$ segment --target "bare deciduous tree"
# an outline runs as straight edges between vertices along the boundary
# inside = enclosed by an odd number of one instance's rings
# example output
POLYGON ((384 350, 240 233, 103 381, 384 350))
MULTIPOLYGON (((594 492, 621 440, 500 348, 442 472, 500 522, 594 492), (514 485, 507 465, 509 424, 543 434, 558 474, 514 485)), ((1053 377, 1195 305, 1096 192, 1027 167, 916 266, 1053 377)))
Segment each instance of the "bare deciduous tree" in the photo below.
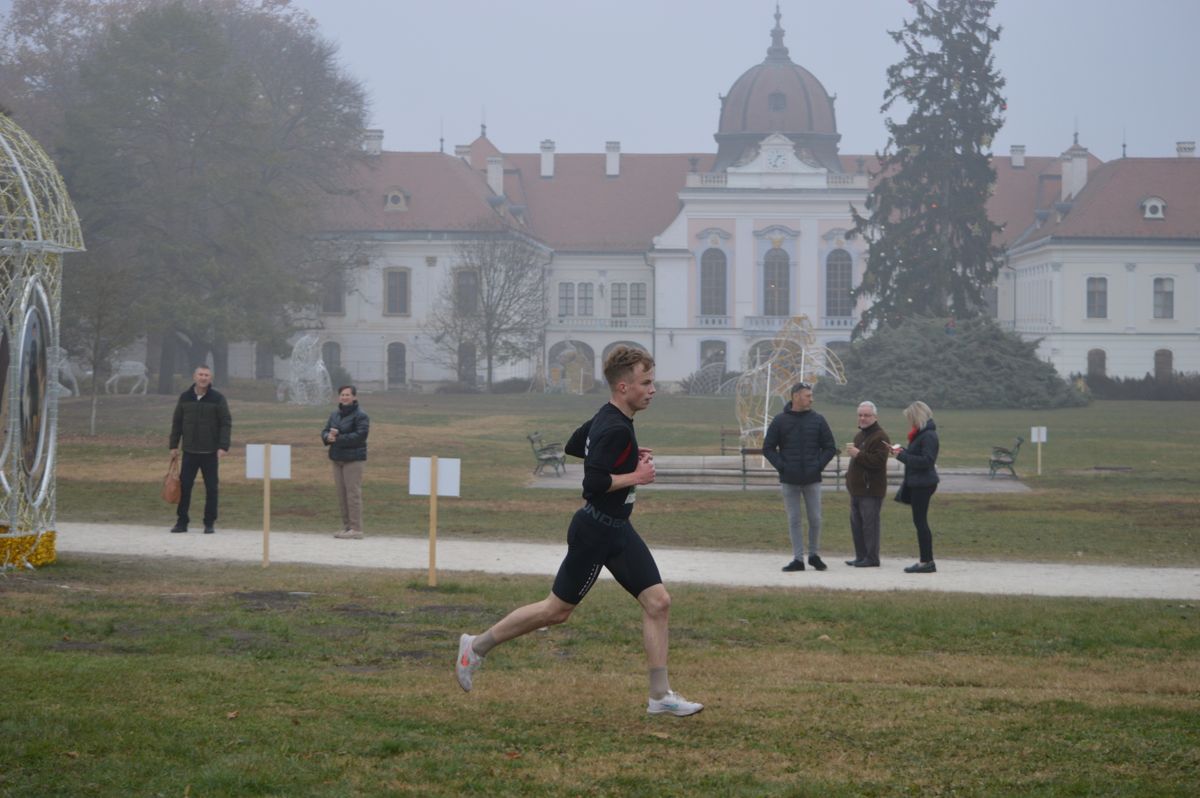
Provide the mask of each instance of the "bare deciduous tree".
POLYGON ((532 357, 541 350, 547 316, 547 269, 551 251, 518 231, 489 222, 479 222, 455 248, 456 261, 450 273, 440 286, 425 327, 435 346, 434 359, 456 370, 461 381, 473 381, 476 356, 486 363, 486 385, 491 389, 496 364, 516 362, 532 357))

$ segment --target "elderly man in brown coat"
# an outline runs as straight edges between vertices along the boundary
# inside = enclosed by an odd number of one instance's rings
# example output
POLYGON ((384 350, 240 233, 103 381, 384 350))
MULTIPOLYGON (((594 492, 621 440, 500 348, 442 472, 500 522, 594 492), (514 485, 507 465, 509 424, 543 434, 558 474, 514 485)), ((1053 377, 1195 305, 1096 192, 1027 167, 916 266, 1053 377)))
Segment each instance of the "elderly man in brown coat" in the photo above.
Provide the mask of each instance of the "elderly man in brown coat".
POLYGON ((880 516, 882 503, 887 491, 887 470, 890 442, 887 434, 878 423, 876 406, 873 402, 864 401, 857 407, 857 421, 859 429, 852 443, 847 446, 850 463, 846 473, 846 486, 851 499, 850 520, 856 559, 846 561, 847 565, 854 567, 880 567, 880 516))

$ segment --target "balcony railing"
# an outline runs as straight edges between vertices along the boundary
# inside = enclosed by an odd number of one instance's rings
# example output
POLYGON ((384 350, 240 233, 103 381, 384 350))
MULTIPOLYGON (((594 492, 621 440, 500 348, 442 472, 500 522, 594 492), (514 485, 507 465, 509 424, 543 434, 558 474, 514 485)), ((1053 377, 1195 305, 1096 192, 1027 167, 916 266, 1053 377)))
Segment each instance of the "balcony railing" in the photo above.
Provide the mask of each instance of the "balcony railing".
POLYGON ((697 187, 725 187, 727 184, 727 176, 725 172, 715 173, 693 173, 687 174, 686 186, 690 188, 697 187))
POLYGON ((824 328, 849 329, 854 327, 855 323, 854 317, 833 317, 823 316, 821 319, 821 326, 824 328))
POLYGON ((727 327, 731 326, 731 317, 728 315, 701 315, 696 317, 697 326, 710 328, 727 327))
POLYGON ((743 322, 743 329, 748 333, 775 332, 779 331, 783 327, 790 317, 786 316, 746 316, 743 322))
POLYGON ((570 316, 572 317, 560 317, 549 319, 549 329, 559 330, 594 331, 619 329, 636 330, 652 330, 652 320, 648 317, 626 317, 614 318, 570 316))

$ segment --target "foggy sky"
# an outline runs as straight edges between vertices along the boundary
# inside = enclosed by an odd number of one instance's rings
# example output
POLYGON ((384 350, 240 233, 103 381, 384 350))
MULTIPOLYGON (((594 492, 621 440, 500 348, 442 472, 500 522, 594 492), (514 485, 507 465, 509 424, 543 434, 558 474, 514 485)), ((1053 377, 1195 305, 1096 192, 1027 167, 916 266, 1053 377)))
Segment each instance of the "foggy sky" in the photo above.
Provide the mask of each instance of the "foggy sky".
MULTIPOLYGON (((489 138, 504 152, 537 152, 540 140, 554 139, 559 152, 603 152, 606 140, 620 140, 624 152, 714 152, 719 100, 742 72, 764 59, 774 21, 775 0, 292 0, 315 17, 324 36, 339 44, 344 67, 366 85, 372 102, 370 125, 385 129, 385 149, 435 151, 444 135, 446 152, 473 140, 486 120, 489 138)), ((1196 83, 1200 73, 1200 3, 1195 0, 1000 0, 993 19, 1005 28, 995 51, 998 68, 1007 80, 1008 117, 994 144, 994 152, 1007 155, 1010 144, 1026 144, 1028 155, 1053 155, 1067 149, 1077 128, 1081 143, 1104 160, 1120 157, 1123 140, 1131 156, 1174 156, 1176 140, 1200 140, 1200 105, 1196 83)), ((888 66, 901 58, 901 48, 886 35, 912 14, 908 0, 782 0, 783 25, 792 60, 811 71, 836 98, 842 153, 873 153, 887 142, 880 105, 888 66)), ((6 13, 12 0, 0 0, 0 13, 6 13)))
MULTIPOLYGON (((442 134, 447 152, 476 138, 486 118, 488 137, 504 152, 536 152, 541 139, 554 139, 559 152, 603 152, 605 140, 620 140, 624 152, 714 152, 719 100, 742 72, 764 59, 774 21, 772 0, 293 0, 316 17, 325 35, 340 43, 343 63, 367 85, 372 101, 371 125, 384 128, 386 150, 436 150, 442 134)), ((1123 138, 1131 156, 1175 156, 1175 141, 1200 139, 1200 105, 1198 101, 1200 3, 1195 0, 1000 0, 993 18, 1005 28, 996 50, 997 64, 1007 80, 1008 118, 993 151, 1007 155, 1010 144, 1025 144, 1030 155, 1055 155, 1069 147, 1077 123, 1081 142, 1102 159, 1120 157, 1123 138)), ((836 99, 842 153, 872 153, 887 143, 880 107, 887 66, 901 59, 901 48, 886 35, 912 14, 908 0, 782 0, 783 25, 792 60, 810 70, 836 99)))

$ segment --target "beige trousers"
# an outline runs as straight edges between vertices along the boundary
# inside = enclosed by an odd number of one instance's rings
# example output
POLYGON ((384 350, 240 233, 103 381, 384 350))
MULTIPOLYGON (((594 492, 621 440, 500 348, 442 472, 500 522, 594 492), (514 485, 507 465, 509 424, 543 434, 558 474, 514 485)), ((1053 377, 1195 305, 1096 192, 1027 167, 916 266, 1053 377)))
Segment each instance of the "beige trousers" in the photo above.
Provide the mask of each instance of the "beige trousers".
POLYGON ((331 461, 334 479, 342 517, 343 528, 362 532, 362 483, 365 461, 331 461))

